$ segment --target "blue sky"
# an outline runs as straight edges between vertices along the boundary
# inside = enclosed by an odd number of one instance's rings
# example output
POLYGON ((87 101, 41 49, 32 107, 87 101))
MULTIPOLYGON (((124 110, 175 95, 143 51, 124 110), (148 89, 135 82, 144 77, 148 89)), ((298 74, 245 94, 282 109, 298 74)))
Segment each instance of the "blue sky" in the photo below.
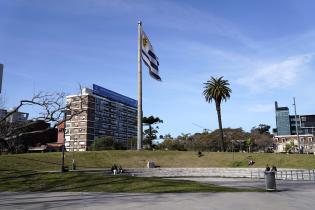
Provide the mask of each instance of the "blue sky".
POLYGON ((155 49, 160 61, 160 72, 163 82, 157 82, 150 77, 146 68, 143 68, 143 104, 144 114, 158 116, 165 121, 160 127, 160 134, 170 133, 175 136, 182 133, 194 133, 203 130, 194 124, 213 130, 218 127, 214 104, 207 104, 202 94, 203 83, 212 76, 216 77, 221 76, 230 81, 233 92, 229 101, 222 104, 223 127, 241 127, 247 131, 262 122, 275 127, 274 101, 277 100, 280 106, 288 106, 293 114, 293 96, 296 97, 298 114, 315 114, 314 80, 315 52, 315 2, 302 0, 270 0, 260 1, 250 0, 224 1, 220 0, 198 1, 180 1, 66 0, 55 1, 37 0, 0 0, 0 62, 5 65, 3 93, 8 108, 13 107, 21 99, 31 98, 33 94, 39 91, 63 91, 70 94, 78 92, 78 83, 89 87, 94 83, 134 98, 137 98, 137 21, 142 19, 144 29, 155 49))

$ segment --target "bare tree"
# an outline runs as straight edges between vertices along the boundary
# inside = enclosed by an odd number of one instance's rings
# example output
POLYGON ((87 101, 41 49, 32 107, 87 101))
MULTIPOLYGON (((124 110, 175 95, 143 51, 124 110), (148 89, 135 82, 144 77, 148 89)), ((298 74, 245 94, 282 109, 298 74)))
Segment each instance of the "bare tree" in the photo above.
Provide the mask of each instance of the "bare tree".
POLYGON ((6 114, 0 121, 0 143, 5 144, 9 151, 14 151, 19 144, 20 144, 20 140, 23 136, 32 134, 34 135, 43 133, 55 128, 59 125, 67 120, 71 120, 75 116, 80 114, 86 111, 86 108, 84 108, 85 103, 87 103, 85 99, 82 95, 82 89, 80 85, 80 90, 79 99, 76 103, 76 109, 71 108, 73 101, 65 101, 65 93, 58 93, 60 92, 50 93, 40 92, 34 95, 31 99, 21 100, 18 105, 6 114), (20 111, 23 107, 32 106, 36 110, 38 110, 36 116, 30 119, 25 122, 8 122, 9 117, 20 111), (43 129, 35 130, 29 130, 30 126, 35 125, 39 121, 51 124, 51 126, 43 129))

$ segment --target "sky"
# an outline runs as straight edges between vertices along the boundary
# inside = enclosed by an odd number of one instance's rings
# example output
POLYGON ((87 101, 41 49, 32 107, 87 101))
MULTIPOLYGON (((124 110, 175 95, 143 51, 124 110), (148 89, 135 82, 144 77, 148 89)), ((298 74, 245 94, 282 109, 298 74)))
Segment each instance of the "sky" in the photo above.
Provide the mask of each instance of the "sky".
POLYGON ((169 134, 176 136, 185 133, 201 132, 205 128, 212 130, 218 129, 217 116, 214 104, 208 104, 202 94, 205 83, 211 76, 218 77, 222 76, 230 82, 232 91, 231 98, 222 104, 222 115, 223 127, 242 128, 246 131, 262 123, 275 127, 274 101, 278 101, 279 106, 287 106, 293 115, 293 97, 296 97, 297 110, 298 114, 315 114, 314 80, 315 76, 315 2, 303 0, 237 0, 233 1, 221 0, 198 1, 192 0, 172 1, 158 0, 57 0, 53 1, 43 0, 0 0, 0 63, 4 63, 3 95, 7 109, 16 106, 21 99, 28 99, 40 91, 54 92, 77 93, 79 89, 79 84, 89 87, 96 84, 133 98, 137 100, 137 21, 142 20, 144 30, 148 36, 159 59, 161 82, 156 81, 150 77, 147 68, 143 65, 143 110, 145 116, 153 115, 161 118, 164 122, 160 126, 160 134, 169 134))

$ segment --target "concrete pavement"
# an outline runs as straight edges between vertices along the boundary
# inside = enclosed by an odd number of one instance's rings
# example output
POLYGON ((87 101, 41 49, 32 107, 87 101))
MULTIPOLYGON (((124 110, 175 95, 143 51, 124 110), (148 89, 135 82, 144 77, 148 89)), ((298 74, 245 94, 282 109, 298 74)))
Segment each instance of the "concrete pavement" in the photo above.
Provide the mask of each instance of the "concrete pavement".
MULTIPOLYGON (((72 192, 34 193, 22 193, 0 192, 0 210, 17 209, 28 209, 32 210, 41 209, 85 209, 90 210, 95 209, 118 210, 131 209, 152 210, 161 209, 165 210, 169 209, 173 210, 210 209, 236 210, 240 209, 249 210, 273 210, 314 209, 315 203, 315 185, 314 181, 285 181, 277 180, 277 185, 280 192, 242 193, 94 193, 72 192)), ((193 177, 191 178, 178 178, 208 183, 212 183, 225 186, 255 188, 264 188, 264 180, 252 180, 248 179, 234 178, 193 177)))
MULTIPOLYGON (((210 177, 179 177, 175 178, 168 178, 166 179, 181 180, 187 180, 199 182, 204 183, 209 183, 218 185, 223 186, 239 188, 258 188, 265 189, 265 179, 259 179, 237 178, 230 178, 210 177)), ((315 181, 306 181, 299 180, 301 181, 293 180, 294 181, 288 180, 276 180, 277 186, 277 190, 280 191, 301 191, 305 192, 310 191, 315 191, 315 181)))
POLYGON ((199 210, 208 209, 238 210, 236 209, 253 210, 277 210, 281 209, 285 210, 302 209, 309 210, 314 209, 315 203, 315 190, 309 190, 307 191, 285 191, 274 193, 269 193, 265 192, 261 193, 164 193, 160 194, 128 193, 83 193, 77 192, 71 193, 67 192, 47 193, 0 193, 0 209, 6 210, 10 209, 28 209, 32 210, 39 209, 95 209, 118 210, 131 209, 152 210, 161 209, 165 210, 169 209, 176 210, 197 209, 199 210))

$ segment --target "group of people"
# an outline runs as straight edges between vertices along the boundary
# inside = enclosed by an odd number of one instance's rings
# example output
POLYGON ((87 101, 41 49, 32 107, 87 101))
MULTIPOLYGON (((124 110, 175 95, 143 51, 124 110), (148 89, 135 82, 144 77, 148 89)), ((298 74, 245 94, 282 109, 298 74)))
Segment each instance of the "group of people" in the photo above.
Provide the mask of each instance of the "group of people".
POLYGON ((273 165, 271 169, 267 163, 266 167, 265 172, 277 172, 277 170, 276 166, 273 165))
POLYGON ((114 175, 123 173, 123 170, 120 164, 118 167, 115 163, 111 168, 111 171, 114 175))

